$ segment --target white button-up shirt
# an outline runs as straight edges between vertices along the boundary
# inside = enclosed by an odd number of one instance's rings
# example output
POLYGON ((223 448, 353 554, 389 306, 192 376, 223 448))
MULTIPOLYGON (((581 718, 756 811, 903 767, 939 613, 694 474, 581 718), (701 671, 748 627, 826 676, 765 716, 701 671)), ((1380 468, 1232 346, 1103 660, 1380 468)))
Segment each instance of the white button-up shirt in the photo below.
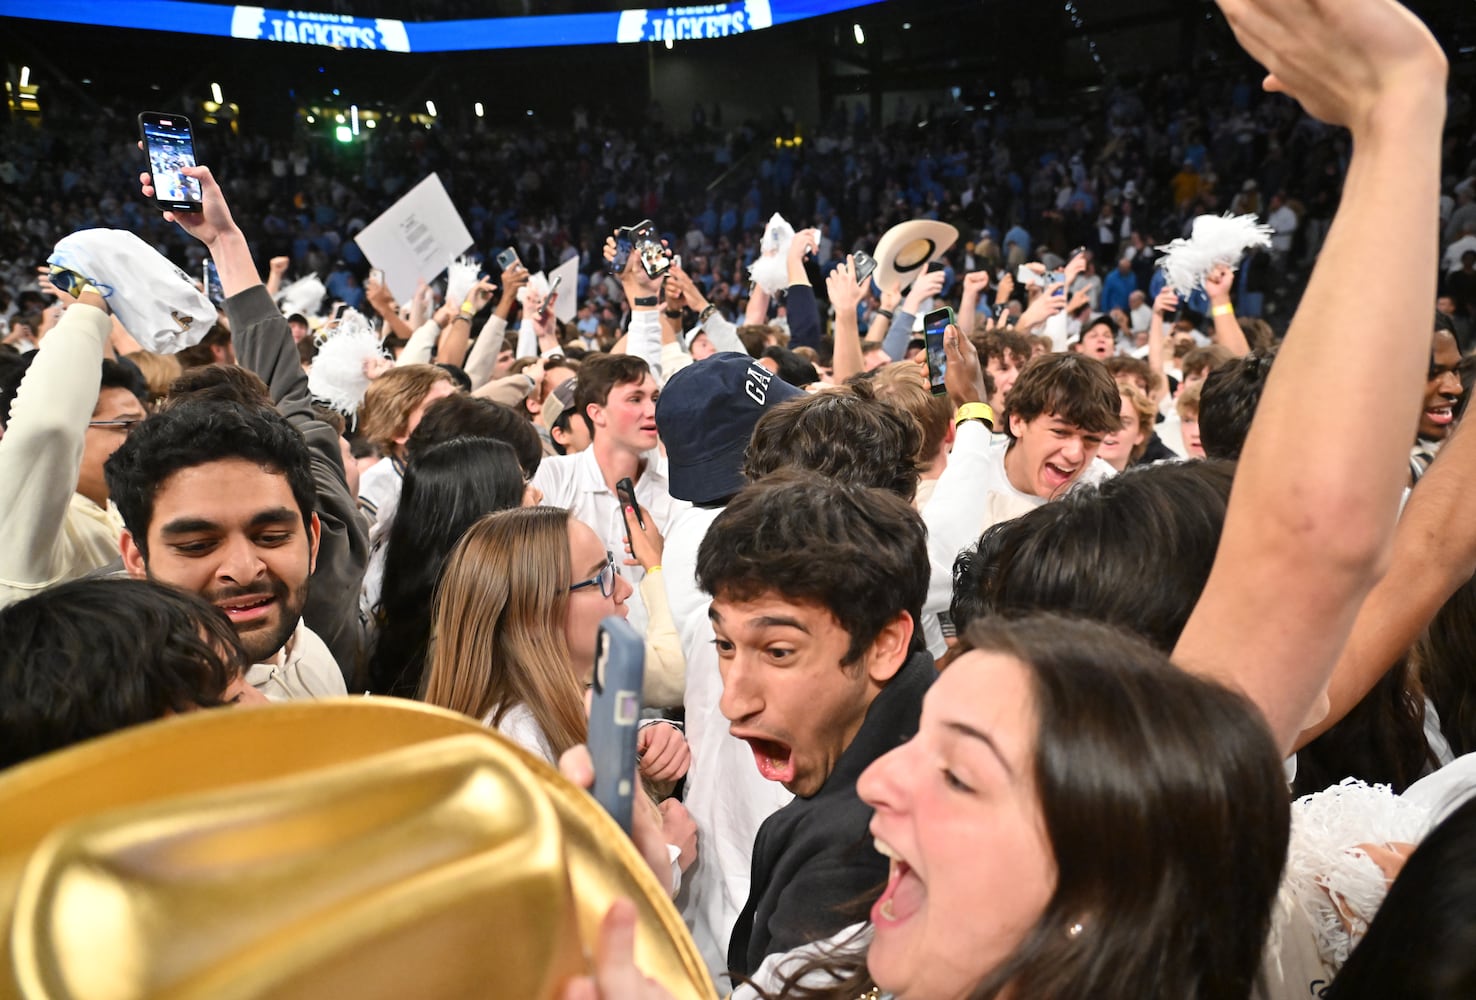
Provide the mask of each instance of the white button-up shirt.
MULTIPOLYGON (((633 591, 626 602, 631 624, 644 634, 648 618, 639 591, 639 583, 646 573, 642 567, 625 565, 625 528, 619 498, 607 485, 592 446, 574 455, 544 457, 532 482, 543 494, 544 505, 564 507, 593 530, 614 557, 617 571, 631 583, 633 591)), ((644 470, 635 482, 636 498, 646 516, 653 517, 658 528, 664 535, 677 512, 690 506, 687 502, 672 498, 669 492, 665 459, 655 450, 646 454, 644 470)))

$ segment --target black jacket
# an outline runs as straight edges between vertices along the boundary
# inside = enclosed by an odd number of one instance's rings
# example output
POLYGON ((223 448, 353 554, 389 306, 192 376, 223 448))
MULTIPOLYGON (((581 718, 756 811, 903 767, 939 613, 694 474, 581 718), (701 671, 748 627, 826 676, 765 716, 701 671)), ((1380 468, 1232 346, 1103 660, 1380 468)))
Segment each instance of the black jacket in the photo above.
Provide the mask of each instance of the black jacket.
POLYGON ((873 812, 857 795, 856 782, 867 765, 916 734, 924 694, 937 674, 931 656, 925 651, 913 653, 873 701, 858 732, 819 791, 810 798, 797 798, 768 818, 759 829, 752 857, 750 895, 732 933, 728 956, 730 969, 740 975, 752 975, 766 956, 828 937, 865 917, 854 906, 881 893, 887 879, 889 862, 875 851, 868 828, 873 812))

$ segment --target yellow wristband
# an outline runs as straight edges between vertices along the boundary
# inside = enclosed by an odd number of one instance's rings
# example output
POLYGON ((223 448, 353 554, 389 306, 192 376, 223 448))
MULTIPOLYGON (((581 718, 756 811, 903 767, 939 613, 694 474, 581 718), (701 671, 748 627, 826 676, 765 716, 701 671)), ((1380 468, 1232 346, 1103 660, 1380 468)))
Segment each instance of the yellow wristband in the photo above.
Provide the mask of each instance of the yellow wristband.
POLYGON ((646 572, 649 574, 650 573, 662 570, 662 564, 658 564, 648 568, 646 572))
POLYGON ((967 420, 980 420, 984 422, 993 430, 995 418, 994 412, 988 404, 980 402, 969 402, 958 408, 955 417, 955 424, 960 425, 967 420))
POLYGON ((461 314, 469 318, 475 315, 477 310, 468 302, 463 302, 460 308, 461 314))
POLYGON ((1229 302, 1212 307, 1212 316, 1234 315, 1234 311, 1233 306, 1229 302))

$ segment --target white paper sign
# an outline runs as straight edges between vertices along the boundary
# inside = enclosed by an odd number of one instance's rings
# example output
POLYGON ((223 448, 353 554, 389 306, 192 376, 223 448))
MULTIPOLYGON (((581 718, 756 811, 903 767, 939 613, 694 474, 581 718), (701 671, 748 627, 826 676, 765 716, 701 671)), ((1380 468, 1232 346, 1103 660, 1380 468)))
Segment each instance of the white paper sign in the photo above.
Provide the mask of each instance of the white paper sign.
POLYGON ((574 320, 578 305, 578 271, 579 257, 572 256, 553 270, 550 280, 561 279, 557 292, 554 308, 555 315, 559 322, 566 323, 574 320))
POLYGON ((437 174, 432 173, 360 232, 355 241, 368 260, 384 272, 386 283, 398 301, 409 300, 422 278, 428 282, 446 270, 448 261, 472 246, 473 239, 437 174))

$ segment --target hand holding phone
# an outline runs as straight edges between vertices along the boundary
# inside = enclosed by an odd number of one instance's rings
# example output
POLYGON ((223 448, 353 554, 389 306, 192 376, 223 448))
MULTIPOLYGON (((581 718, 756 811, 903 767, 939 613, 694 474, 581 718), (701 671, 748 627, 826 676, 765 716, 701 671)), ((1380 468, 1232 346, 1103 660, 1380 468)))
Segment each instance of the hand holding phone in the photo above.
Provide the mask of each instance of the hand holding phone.
POLYGON ((540 321, 546 318, 562 280, 562 274, 555 277, 537 312, 537 317, 540 321))
POLYGON ((955 324, 955 316, 952 308, 944 307, 928 313, 924 319, 925 351, 928 365, 930 390, 933 395, 945 395, 947 391, 946 385, 947 357, 944 342, 944 335, 948 326, 955 324))
POLYGON ((594 768, 593 793, 596 799, 627 833, 631 833, 633 800, 637 792, 637 737, 644 672, 645 646, 640 634, 623 618, 612 615, 602 620, 597 641, 590 710, 588 744, 594 768))
POLYGON ((191 123, 188 118, 180 115, 144 112, 138 116, 141 141, 148 160, 156 207, 166 211, 199 213, 202 209, 202 193, 199 180, 183 175, 180 168, 197 166, 191 123))

